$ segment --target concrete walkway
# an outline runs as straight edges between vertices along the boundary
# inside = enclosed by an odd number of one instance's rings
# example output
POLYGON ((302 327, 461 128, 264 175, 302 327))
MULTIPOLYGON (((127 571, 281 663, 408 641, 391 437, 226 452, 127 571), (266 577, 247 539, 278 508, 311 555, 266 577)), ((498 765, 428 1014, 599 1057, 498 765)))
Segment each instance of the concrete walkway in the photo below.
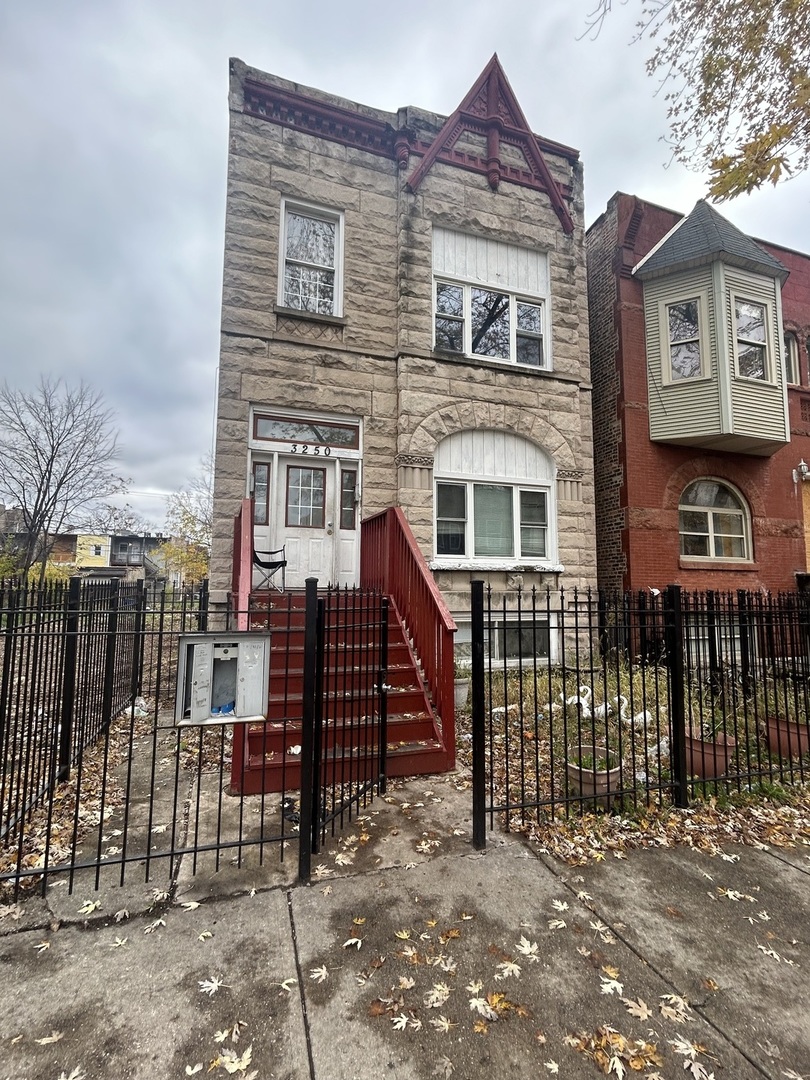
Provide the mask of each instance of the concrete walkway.
POLYGON ((433 1080, 504 1080, 518 1076, 597 1077, 612 1068, 611 1076, 766 1078, 810 1077, 810 847, 768 852, 729 845, 724 857, 710 857, 684 847, 636 852, 574 868, 539 854, 519 838, 492 832, 485 854, 471 849, 470 791, 458 776, 412 780, 371 805, 313 863, 318 869, 310 887, 295 886, 296 854, 293 848, 280 866, 275 849, 231 867, 227 858, 218 872, 203 858, 193 876, 186 860, 172 895, 163 899, 132 875, 125 886, 79 879, 71 895, 64 883, 0 917, 0 969, 3 979, 0 1019, 0 1076, 17 1080, 148 1080, 231 1075, 258 1080, 433 1080))

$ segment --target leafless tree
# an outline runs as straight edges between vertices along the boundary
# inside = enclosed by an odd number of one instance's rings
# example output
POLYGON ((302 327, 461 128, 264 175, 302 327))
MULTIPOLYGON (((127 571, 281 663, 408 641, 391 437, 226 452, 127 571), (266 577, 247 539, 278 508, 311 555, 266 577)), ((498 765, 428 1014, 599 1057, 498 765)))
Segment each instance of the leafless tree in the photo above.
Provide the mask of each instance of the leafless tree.
POLYGON ((101 535, 139 535, 150 532, 153 526, 129 504, 120 507, 107 503, 103 503, 92 507, 83 515, 81 525, 90 533, 101 535))
POLYGON ((105 406, 102 395, 83 383, 74 388, 58 380, 42 377, 36 389, 30 392, 14 389, 4 382, 0 388, 0 497, 21 511, 23 531, 18 540, 20 573, 25 576, 36 563, 41 563, 40 580, 44 579, 47 558, 56 536, 69 524, 76 524, 92 505, 125 488, 125 482, 110 469, 117 455, 117 438, 112 411, 105 406))

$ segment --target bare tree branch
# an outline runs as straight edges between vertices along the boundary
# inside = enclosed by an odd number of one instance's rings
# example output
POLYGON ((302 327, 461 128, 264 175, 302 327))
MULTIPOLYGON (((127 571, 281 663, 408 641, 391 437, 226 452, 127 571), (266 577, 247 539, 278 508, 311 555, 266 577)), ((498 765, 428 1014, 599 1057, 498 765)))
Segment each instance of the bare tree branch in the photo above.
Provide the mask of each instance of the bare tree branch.
POLYGON ((25 575, 36 562, 42 563, 41 578, 55 537, 99 500, 125 489, 125 481, 111 471, 110 465, 117 455, 117 434, 113 428, 114 414, 105 406, 101 395, 82 383, 75 387, 43 377, 35 391, 29 392, 13 389, 5 382, 0 388, 0 496, 21 511, 24 534, 20 562, 21 573, 25 575))

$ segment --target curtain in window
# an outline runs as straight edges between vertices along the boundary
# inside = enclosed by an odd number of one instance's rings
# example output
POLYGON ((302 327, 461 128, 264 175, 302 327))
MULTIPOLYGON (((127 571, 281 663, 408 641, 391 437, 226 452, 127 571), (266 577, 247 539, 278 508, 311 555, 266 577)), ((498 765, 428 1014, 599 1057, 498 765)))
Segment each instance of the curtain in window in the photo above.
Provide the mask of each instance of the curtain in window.
POLYGON ((474 518, 475 552, 476 556, 514 556, 513 500, 512 487, 476 484, 474 488, 474 518))

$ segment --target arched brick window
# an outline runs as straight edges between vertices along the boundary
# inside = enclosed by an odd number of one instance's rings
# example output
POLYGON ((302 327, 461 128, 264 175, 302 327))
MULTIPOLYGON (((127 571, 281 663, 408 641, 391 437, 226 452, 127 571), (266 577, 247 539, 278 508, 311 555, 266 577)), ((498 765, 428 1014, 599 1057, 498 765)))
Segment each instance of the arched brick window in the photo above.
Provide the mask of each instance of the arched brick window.
POLYGON ((710 478, 701 478, 689 484, 682 493, 679 506, 680 553, 683 557, 711 560, 751 560, 750 517, 748 509, 741 495, 725 482, 710 478))

